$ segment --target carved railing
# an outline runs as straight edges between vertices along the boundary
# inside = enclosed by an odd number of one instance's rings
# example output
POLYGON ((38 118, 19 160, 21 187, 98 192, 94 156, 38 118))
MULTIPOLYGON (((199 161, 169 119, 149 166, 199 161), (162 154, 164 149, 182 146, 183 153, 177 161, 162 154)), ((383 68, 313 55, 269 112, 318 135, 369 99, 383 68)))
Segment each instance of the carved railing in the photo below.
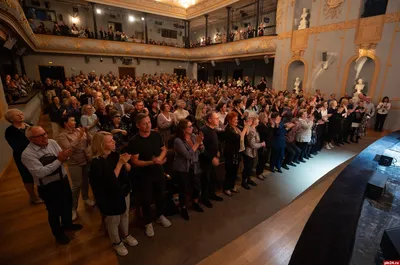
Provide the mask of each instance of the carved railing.
POLYGON ((48 53, 78 54, 110 56, 124 56, 161 59, 193 61, 210 60, 253 56, 270 54, 274 54, 276 50, 276 36, 267 36, 204 47, 188 49, 146 44, 113 41, 71 37, 34 34, 27 20, 23 10, 17 0, 0 0, 0 21, 4 21, 17 32, 34 51, 48 53))

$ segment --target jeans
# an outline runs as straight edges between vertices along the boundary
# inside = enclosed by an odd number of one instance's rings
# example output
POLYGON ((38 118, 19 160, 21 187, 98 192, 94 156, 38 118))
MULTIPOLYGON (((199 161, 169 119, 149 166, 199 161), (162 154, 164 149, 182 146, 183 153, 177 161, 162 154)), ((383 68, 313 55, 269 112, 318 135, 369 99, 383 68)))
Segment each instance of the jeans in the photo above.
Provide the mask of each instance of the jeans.
POLYGON ((129 233, 129 220, 130 198, 130 194, 129 194, 125 197, 126 207, 126 211, 122 214, 120 215, 108 216, 105 217, 105 223, 110 239, 113 244, 119 244, 121 241, 119 234, 119 230, 125 238, 129 233))
POLYGON ((63 231, 62 226, 67 227, 72 225, 72 199, 71 190, 68 179, 66 176, 63 179, 49 183, 50 184, 38 186, 38 192, 40 196, 43 200, 45 205, 48 212, 48 221, 51 228, 52 232, 55 237, 61 236, 64 232, 63 231))

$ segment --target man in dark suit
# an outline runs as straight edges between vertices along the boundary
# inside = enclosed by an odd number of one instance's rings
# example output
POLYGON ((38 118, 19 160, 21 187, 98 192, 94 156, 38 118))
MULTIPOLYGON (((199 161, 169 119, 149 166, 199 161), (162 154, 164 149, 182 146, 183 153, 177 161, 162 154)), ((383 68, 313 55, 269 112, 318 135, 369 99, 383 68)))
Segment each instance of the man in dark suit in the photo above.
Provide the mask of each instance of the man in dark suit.
POLYGON ((92 89, 90 87, 86 86, 84 90, 86 92, 80 96, 79 100, 82 106, 89 104, 93 105, 94 103, 94 99, 92 95, 92 89))
POLYGON ((134 110, 134 106, 126 102, 125 101, 125 96, 121 94, 118 99, 118 103, 115 103, 114 105, 115 109, 119 112, 124 116, 129 114, 134 110))

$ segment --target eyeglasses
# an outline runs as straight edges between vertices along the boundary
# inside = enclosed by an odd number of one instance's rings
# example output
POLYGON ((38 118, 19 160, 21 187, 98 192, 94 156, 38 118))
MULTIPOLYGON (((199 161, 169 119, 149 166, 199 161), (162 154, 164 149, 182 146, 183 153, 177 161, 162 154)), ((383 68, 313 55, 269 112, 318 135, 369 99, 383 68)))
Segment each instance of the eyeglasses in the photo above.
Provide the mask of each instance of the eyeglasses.
POLYGON ((29 138, 34 139, 41 138, 49 136, 48 135, 48 133, 46 132, 44 133, 36 136, 32 136, 29 138))

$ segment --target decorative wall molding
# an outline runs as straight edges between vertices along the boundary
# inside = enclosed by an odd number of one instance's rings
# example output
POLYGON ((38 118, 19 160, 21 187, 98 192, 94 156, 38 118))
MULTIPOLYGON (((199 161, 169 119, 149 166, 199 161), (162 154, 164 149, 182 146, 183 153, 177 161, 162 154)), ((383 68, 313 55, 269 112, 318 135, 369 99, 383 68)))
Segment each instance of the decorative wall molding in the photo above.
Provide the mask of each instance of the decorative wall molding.
POLYGON ((309 30, 308 29, 305 29, 301 30, 296 30, 292 32, 291 45, 291 50, 293 51, 297 51, 306 50, 308 45, 308 34, 309 30))
POLYGON ((325 0, 324 9, 324 13, 325 19, 332 19, 336 18, 341 14, 342 10, 341 4, 342 5, 344 1, 345 0, 325 0))
MULTIPOLYGON (((276 26, 278 27, 282 25, 283 13, 286 12, 284 9, 285 0, 279 0, 277 4, 276 19, 276 26)), ((284 30, 286 30, 285 28, 284 30)))
POLYGON ((358 20, 358 25, 356 33, 355 44, 377 43, 381 40, 382 36, 383 28, 385 21, 385 15, 382 15, 378 16, 370 17, 366 18, 362 18, 358 20))

